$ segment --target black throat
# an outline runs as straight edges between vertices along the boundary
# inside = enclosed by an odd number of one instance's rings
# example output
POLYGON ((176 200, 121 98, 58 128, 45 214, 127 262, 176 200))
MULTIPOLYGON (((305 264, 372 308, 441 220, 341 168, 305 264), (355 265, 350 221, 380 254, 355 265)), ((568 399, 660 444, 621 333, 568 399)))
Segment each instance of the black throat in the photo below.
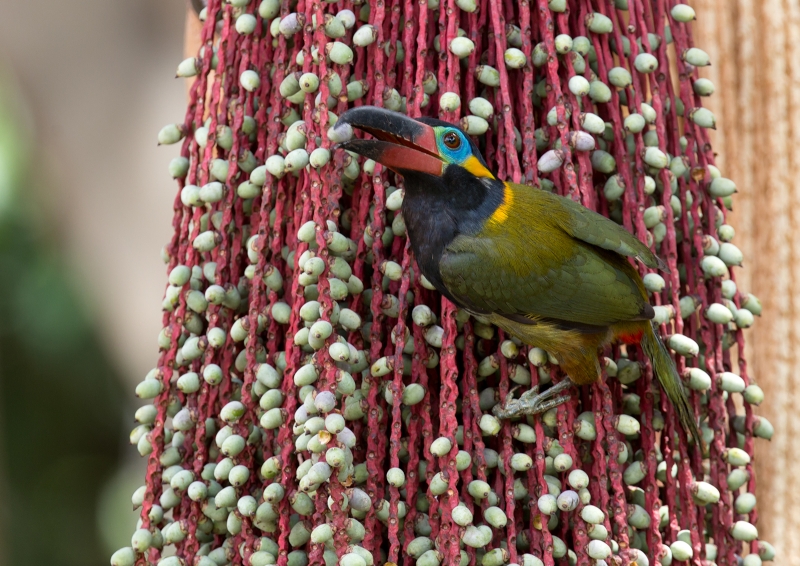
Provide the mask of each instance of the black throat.
POLYGON ((486 221, 504 200, 504 185, 500 180, 476 177, 460 166, 449 165, 440 177, 409 171, 403 171, 405 191, 402 210, 411 246, 422 274, 441 292, 451 300, 456 302, 443 284, 440 273, 439 262, 447 246, 460 234, 473 235, 481 231, 486 221))

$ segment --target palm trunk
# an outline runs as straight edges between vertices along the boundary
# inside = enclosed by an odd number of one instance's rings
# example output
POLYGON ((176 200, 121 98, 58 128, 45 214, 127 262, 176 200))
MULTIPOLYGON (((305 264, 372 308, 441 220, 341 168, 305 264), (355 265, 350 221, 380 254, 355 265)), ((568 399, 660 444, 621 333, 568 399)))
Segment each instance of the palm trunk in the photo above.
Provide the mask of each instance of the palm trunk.
POLYGON ((721 168, 737 181, 739 189, 732 221, 737 229, 737 239, 748 260, 741 274, 742 287, 763 298, 764 314, 756 330, 746 333, 755 375, 769 400, 758 410, 781 431, 769 445, 760 445, 756 451, 759 482, 760 533, 780 548, 781 560, 789 564, 800 564, 800 542, 794 534, 800 521, 793 512, 800 502, 797 492, 798 480, 793 473, 800 447, 800 439, 787 434, 799 399, 796 370, 800 361, 800 328, 797 324, 799 304, 794 282, 799 276, 797 238, 792 234, 800 221, 800 191, 794 175, 800 162, 800 71, 794 60, 791 46, 800 32, 800 8, 795 2, 765 2, 701 0, 695 3, 698 15, 696 40, 706 46, 712 58, 722 62, 704 70, 718 87, 718 93, 708 101, 723 126, 714 133, 714 142, 721 168))

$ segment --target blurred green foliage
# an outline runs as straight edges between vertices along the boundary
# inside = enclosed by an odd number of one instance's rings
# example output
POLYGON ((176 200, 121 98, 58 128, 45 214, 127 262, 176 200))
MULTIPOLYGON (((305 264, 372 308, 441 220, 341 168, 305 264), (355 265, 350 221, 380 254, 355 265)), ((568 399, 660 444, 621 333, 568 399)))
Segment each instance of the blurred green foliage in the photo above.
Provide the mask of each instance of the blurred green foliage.
POLYGON ((108 565, 108 551, 100 539, 96 516, 101 490, 118 466, 125 438, 120 372, 109 357, 85 306, 87 298, 76 293, 69 262, 58 255, 58 250, 39 227, 47 225, 31 198, 45 181, 35 161, 30 129, 18 121, 26 109, 14 92, 11 78, 0 69, 0 502, 0 564, 35 566, 108 565))

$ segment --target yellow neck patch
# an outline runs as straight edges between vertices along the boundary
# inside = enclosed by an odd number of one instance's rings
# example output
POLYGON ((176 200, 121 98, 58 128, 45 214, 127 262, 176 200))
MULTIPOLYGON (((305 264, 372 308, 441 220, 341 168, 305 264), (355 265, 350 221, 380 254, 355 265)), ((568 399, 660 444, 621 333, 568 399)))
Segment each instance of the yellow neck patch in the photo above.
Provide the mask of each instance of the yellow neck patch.
POLYGON ((495 179, 494 175, 473 155, 470 155, 461 166, 476 177, 495 179))
POLYGON ((503 200, 501 203, 489 218, 489 222, 496 224, 502 224, 508 219, 514 199, 513 191, 507 183, 503 183, 503 200))

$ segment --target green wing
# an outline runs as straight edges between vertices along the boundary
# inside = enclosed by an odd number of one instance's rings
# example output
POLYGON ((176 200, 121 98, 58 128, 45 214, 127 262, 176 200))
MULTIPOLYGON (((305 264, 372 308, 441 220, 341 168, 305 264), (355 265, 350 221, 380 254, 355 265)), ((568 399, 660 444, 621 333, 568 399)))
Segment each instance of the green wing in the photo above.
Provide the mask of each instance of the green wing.
POLYGON ((587 215, 569 205, 570 201, 528 187, 515 189, 513 206, 507 220, 494 226, 489 221, 482 231, 473 236, 459 235, 446 249, 439 263, 442 280, 454 298, 468 308, 485 313, 491 312, 513 317, 546 318, 578 326, 605 327, 617 322, 652 318, 653 314, 638 274, 621 254, 639 257, 655 265, 655 256, 635 238, 611 221, 594 213, 587 215))
MULTIPOLYGON (((626 229, 615 222, 595 212, 568 198, 545 192, 538 196, 545 200, 554 200, 553 206, 561 206, 566 213, 566 218, 561 220, 560 227, 570 235, 585 242, 622 255, 636 258, 648 267, 668 271, 667 265, 659 258, 643 243, 626 229)), ((525 190, 525 187, 518 186, 517 191, 525 190)))

